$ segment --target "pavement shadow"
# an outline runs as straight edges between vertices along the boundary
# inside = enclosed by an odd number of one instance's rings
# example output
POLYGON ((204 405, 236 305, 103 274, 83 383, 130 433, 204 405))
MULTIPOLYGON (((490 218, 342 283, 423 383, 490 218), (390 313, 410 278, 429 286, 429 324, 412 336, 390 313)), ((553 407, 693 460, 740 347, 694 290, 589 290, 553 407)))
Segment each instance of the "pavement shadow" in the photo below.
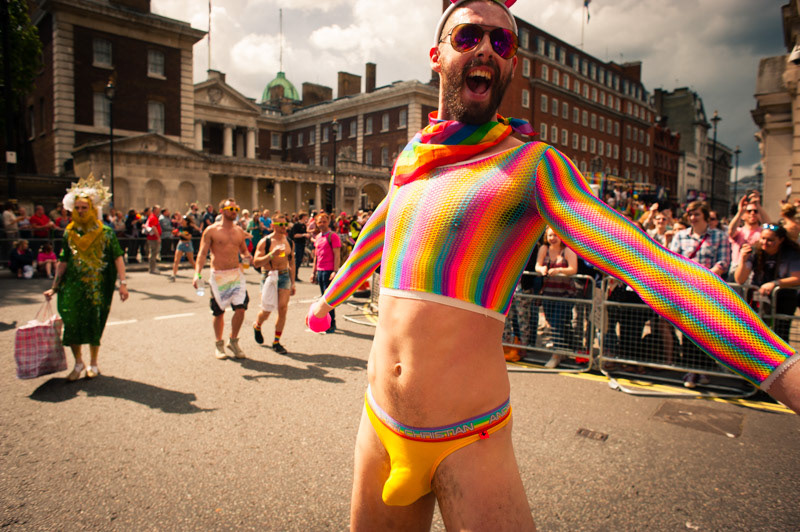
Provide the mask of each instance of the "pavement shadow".
POLYGON ((110 397, 133 401, 165 413, 184 414, 191 414, 212 411, 216 409, 204 409, 192 404, 197 398, 195 394, 175 391, 162 388, 148 384, 110 376, 101 375, 93 379, 84 379, 73 382, 68 381, 64 378, 53 378, 42 384, 30 395, 31 399, 43 402, 57 403, 70 400, 78 396, 81 391, 90 397, 110 397))
POLYGON ((129 289, 129 292, 143 295, 145 299, 151 299, 159 301, 169 300, 172 301, 179 301, 185 303, 191 303, 197 300, 196 299, 186 298, 188 297, 177 295, 172 295, 156 293, 146 292, 141 290, 133 289, 129 289))
POLYGON ((345 381, 335 377, 329 376, 329 372, 318 366, 314 365, 303 368, 280 364, 274 364, 257 360, 249 359, 233 359, 237 362, 244 368, 259 373, 255 375, 245 375, 244 378, 248 380, 256 380, 266 378, 281 378, 291 380, 302 380, 313 379, 330 383, 344 383, 345 381))
POLYGON ((0 279, 0 292, 7 301, 13 301, 15 305, 43 303, 44 299, 43 292, 51 287, 52 281, 48 279, 36 278, 28 280, 24 279, 0 279))
POLYGON ((8 330, 12 330, 17 328, 17 320, 16 320, 12 323, 0 322, 0 332, 3 332, 8 330))
POLYGON ((341 334, 353 338, 367 340, 374 340, 374 334, 365 334, 339 328, 337 328, 336 332, 332 334, 341 334))
POLYGON ((319 367, 348 370, 367 370, 367 361, 359 358, 344 356, 333 354, 321 354, 311 355, 299 353, 290 353, 286 355, 292 359, 304 363, 319 367))

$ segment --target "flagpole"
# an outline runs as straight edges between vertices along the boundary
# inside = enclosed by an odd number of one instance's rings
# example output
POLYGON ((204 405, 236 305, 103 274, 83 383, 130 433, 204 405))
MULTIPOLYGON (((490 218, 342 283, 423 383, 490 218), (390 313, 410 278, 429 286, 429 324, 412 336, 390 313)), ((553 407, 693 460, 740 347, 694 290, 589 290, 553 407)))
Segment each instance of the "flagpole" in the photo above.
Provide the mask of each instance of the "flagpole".
POLYGON ((207 35, 208 39, 208 70, 211 70, 211 22, 212 8, 212 4, 211 0, 208 0, 208 31, 207 35))
POLYGON ((580 47, 582 51, 584 47, 584 35, 585 15, 586 7, 584 4, 584 7, 582 11, 581 22, 581 34, 580 47))

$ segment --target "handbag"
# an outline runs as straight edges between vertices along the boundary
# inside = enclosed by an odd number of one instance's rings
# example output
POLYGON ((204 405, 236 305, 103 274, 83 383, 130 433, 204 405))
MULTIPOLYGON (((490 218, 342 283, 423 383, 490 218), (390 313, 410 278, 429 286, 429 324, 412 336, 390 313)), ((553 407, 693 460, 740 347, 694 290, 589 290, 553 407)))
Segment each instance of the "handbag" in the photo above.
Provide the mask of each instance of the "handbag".
POLYGON ((15 338, 15 359, 17 367, 17 379, 28 379, 62 371, 67 369, 67 365, 65 353, 61 340, 62 321, 52 309, 50 302, 46 301, 39 310, 33 320, 24 325, 17 328, 15 338))

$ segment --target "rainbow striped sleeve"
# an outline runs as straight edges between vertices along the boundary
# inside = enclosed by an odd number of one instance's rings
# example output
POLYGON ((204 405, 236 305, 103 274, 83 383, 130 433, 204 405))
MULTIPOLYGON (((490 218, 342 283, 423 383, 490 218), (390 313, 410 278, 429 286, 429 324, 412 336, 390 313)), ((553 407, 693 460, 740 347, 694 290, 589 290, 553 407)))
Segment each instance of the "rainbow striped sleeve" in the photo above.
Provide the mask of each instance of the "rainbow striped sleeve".
POLYGON ((550 148, 543 154, 536 171, 536 200, 539 211, 553 229, 573 250, 605 272, 625 282, 655 311, 676 326, 706 352, 725 366, 766 390, 778 375, 798 358, 794 350, 767 327, 740 297, 717 276, 701 266, 660 246, 623 216, 596 198, 573 163, 557 150, 550 148))
POLYGON ((390 192, 375 210, 361 230, 357 242, 346 262, 340 269, 323 295, 325 302, 334 307, 345 301, 376 270, 381 261, 384 241, 386 215, 388 210, 390 192))

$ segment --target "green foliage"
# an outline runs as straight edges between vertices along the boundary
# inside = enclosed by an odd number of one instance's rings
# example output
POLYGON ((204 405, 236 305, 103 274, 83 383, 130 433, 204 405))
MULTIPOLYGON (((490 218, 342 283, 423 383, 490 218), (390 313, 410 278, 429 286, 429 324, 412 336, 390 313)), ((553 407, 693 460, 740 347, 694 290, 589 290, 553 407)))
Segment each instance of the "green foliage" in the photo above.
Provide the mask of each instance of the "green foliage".
MULTIPOLYGON (((30 92, 34 85, 34 80, 41 68, 41 44, 36 27, 32 25, 28 13, 26 0, 8 0, 8 8, 10 23, 9 39, 10 43, 11 77, 12 90, 15 106, 23 96, 30 92)), ((0 65, 2 65, 4 51, 0 45, 0 65)), ((4 95, 0 94, 0 101, 4 95)))

